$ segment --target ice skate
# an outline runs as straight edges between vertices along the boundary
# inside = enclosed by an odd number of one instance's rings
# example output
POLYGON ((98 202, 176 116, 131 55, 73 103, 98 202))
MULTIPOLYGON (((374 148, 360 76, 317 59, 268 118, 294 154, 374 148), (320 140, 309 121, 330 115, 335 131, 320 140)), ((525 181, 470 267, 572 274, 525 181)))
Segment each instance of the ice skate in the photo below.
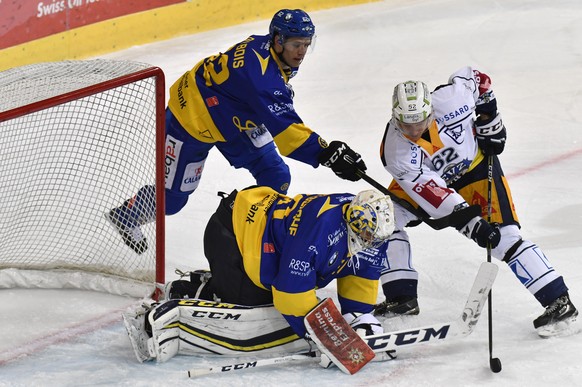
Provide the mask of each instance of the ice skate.
POLYGON ((568 294, 566 293, 547 306, 544 313, 534 320, 534 326, 540 337, 563 336, 575 333, 575 330, 572 324, 576 319, 578 312, 577 310, 570 300, 568 294))
POLYGON ((138 254, 144 253, 148 248, 147 240, 142 233, 139 224, 132 222, 130 217, 129 200, 126 200, 122 206, 112 209, 105 216, 118 231, 122 237, 125 244, 134 250, 138 254))
POLYGON ((388 299, 379 304, 374 306, 374 315, 379 316, 387 317, 387 318, 391 317, 407 315, 419 315, 419 307, 417 298, 409 296, 404 296, 388 300, 388 299))

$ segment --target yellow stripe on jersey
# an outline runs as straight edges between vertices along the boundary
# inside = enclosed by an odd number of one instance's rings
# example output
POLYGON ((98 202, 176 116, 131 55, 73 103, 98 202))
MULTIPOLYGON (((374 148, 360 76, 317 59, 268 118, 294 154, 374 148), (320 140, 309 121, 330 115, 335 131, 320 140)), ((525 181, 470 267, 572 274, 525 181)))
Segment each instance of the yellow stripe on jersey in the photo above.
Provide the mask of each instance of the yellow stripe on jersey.
POLYGON ((340 205, 341 204, 330 204, 331 197, 330 199, 329 195, 326 200, 320 209, 316 217, 318 217, 322 214, 328 210, 332 209, 340 205))
POLYGON ((274 141, 276 144, 282 156, 287 156, 297 149, 304 143, 305 143, 313 132, 308 127, 303 124, 292 124, 280 133, 274 137, 274 141))
POLYGON ((479 149, 478 147, 476 156, 475 157, 466 172, 466 173, 469 172, 475 168, 484 158, 485 157, 480 147, 479 149))
POLYGON ((337 289, 340 296, 347 299, 368 304, 375 304, 377 299, 378 287, 378 281, 351 275, 337 279, 337 289))
POLYGON ((239 249, 243 258, 243 263, 246 273, 255 285, 263 289, 268 290, 260 281, 260 270, 262 243, 262 238, 267 222, 267 212, 270 207, 281 195, 269 187, 258 187, 250 189, 243 190, 238 193, 235 200, 233 208, 233 227, 239 249))
POLYGON ((443 148, 444 148, 444 144, 440 138, 438 131, 438 127, 434 119, 429 128, 430 142, 425 140, 422 138, 417 141, 416 140, 416 144, 420 146, 431 156, 438 151, 443 148))
POLYGON ((178 121, 191 136, 200 141, 206 143, 225 142, 224 138, 212 119, 205 103, 201 96, 194 77, 197 70, 205 61, 200 61, 192 70, 186 73, 173 84, 170 89, 170 96, 168 106, 178 121))
POLYGON ((253 51, 258 59, 259 61, 262 73, 264 76, 268 66, 270 56, 268 56, 265 58, 264 58, 258 53, 253 49, 253 51))
POLYGON ((298 316, 304 316, 315 307, 319 303, 317 298, 315 288, 301 293, 288 293, 277 290, 275 287, 272 287, 273 301, 275 308, 281 313, 285 315, 298 316))
POLYGON ((274 59, 275 62, 278 66, 285 83, 287 84, 289 81, 289 72, 285 70, 286 65, 285 67, 279 58, 278 54, 277 54, 272 46, 270 48, 270 57, 274 59))

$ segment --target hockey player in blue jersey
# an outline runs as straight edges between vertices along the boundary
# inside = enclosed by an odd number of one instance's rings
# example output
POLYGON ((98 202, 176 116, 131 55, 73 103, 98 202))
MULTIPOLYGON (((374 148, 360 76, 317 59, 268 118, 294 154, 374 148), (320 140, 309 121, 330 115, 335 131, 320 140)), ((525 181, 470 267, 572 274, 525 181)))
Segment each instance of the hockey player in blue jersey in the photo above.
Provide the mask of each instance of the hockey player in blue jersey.
MULTIPOLYGON (((177 354, 248 354, 285 353, 313 349, 312 336, 306 334, 305 316, 321 304, 315 292, 337 279, 337 297, 342 311, 337 313, 339 324, 349 324, 360 336, 383 333, 383 326, 371 313, 378 296, 379 276, 385 264, 385 242, 394 230, 393 204, 389 197, 372 189, 356 194, 298 195, 292 198, 265 186, 255 186, 224 196, 216 211, 209 220, 204 235, 204 252, 211 269, 191 272, 189 278, 166 283, 163 302, 124 315, 124 321, 137 357, 141 361, 154 359, 162 363, 177 354), (212 312, 196 309, 202 306, 213 307, 212 312)), ((322 355, 321 366, 328 367, 333 361, 322 355)))
POLYGON ((351 321, 355 315, 367 315, 358 319, 367 323, 372 331, 382 332, 381 325, 371 314, 378 295, 378 280, 385 263, 385 249, 380 248, 393 231, 393 206, 390 198, 374 190, 363 191, 358 194, 298 195, 292 198, 277 192, 271 188, 258 186, 233 193, 222 200, 218 209, 208 222, 204 237, 204 252, 209 262, 211 277, 203 292, 199 292, 200 278, 196 277, 191 281, 178 280, 167 285, 166 296, 170 298, 200 297, 223 302, 244 305, 257 305, 272 304, 282 314, 299 337, 305 337, 304 316, 319 303, 315 290, 323 288, 336 278, 338 298, 342 312, 351 321))
MULTIPOLYGON (((327 142, 302 122, 293 105, 293 91, 289 82, 296 74, 308 50, 312 49, 315 38, 315 27, 307 13, 301 10, 282 9, 272 17, 268 35, 252 35, 223 52, 203 59, 171 86, 168 107, 166 111, 166 168, 165 173, 166 215, 176 214, 186 205, 188 198, 197 188, 210 150, 215 146, 233 167, 247 169, 259 185, 271 187, 277 192, 286 193, 291 180, 290 172, 281 155, 309 164, 315 168, 321 165, 329 167, 341 178, 354 181, 359 179, 355 172, 357 168, 365 171, 366 167, 361 157, 342 141, 327 142)), ((147 250, 147 242, 141 233, 140 226, 154 220, 154 186, 145 186, 131 199, 127 200, 108 214, 109 219, 118 229, 126 244, 139 254, 147 250)))

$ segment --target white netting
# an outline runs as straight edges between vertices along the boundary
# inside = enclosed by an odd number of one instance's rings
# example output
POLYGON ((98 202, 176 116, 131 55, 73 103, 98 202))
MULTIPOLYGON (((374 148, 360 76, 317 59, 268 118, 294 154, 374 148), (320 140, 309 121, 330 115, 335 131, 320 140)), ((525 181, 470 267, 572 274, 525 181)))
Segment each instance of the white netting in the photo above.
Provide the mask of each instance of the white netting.
MULTIPOLYGON (((105 219, 105 214, 132 196, 145 184, 154 185, 156 180, 156 103, 156 77, 149 77, 111 88, 99 88, 91 95, 81 98, 66 98, 57 105, 15 118, 0 121, 0 228, 0 270, 9 269, 64 272, 85 272, 154 285, 156 262, 156 222, 141 226, 148 241, 149 249, 140 256, 124 244, 119 232, 105 219)), ((6 111, 72 92, 130 74, 149 67, 140 63, 96 60, 38 64, 10 70, 0 73, 0 118, 6 111)), ((9 282, 0 286, 15 286, 9 282)))

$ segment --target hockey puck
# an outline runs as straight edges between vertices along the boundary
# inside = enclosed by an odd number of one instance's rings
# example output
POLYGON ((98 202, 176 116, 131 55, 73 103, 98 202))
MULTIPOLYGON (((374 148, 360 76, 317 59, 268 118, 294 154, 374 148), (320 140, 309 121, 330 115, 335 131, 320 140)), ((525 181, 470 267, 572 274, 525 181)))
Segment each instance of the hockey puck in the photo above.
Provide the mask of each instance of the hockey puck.
POLYGON ((502 370, 502 366, 501 362, 499 358, 491 358, 490 361, 490 368, 493 373, 498 373, 502 370))

